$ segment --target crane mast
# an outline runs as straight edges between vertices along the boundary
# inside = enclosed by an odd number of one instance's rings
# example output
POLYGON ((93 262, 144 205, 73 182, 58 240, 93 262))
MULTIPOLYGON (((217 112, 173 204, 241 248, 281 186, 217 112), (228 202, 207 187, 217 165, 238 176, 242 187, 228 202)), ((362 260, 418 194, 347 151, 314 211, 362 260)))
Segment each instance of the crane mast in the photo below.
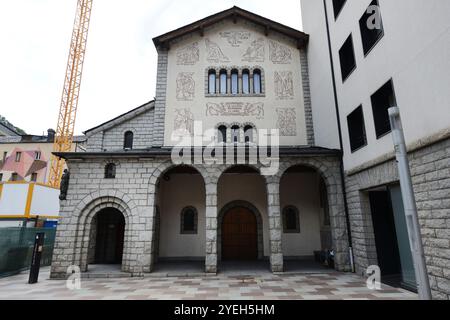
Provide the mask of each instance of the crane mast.
MULTIPOLYGON (((93 0, 78 0, 71 41, 71 43, 63 89, 55 138, 53 148, 53 152, 70 152, 73 140, 75 122, 82 75, 87 40, 93 0)), ((65 161, 57 156, 52 155, 49 179, 49 185, 53 187, 59 187, 65 161)))

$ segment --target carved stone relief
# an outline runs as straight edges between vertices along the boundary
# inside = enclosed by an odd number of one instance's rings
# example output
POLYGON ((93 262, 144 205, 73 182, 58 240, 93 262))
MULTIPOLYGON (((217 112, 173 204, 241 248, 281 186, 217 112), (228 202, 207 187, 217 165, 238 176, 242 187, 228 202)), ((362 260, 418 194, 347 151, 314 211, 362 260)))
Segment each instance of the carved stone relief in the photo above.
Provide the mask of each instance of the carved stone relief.
POLYGON ((194 118, 193 114, 188 107, 183 109, 176 109, 174 110, 175 114, 174 121, 174 132, 176 136, 193 136, 194 118))
POLYGON ((294 97, 293 75, 292 71, 275 71, 274 75, 275 85, 275 94, 277 99, 282 100, 293 99, 294 97))
POLYGON ((233 47, 240 47, 240 46, 243 42, 243 40, 248 40, 250 37, 250 32, 240 31, 227 31, 225 32, 221 32, 220 34, 222 38, 226 38, 229 44, 233 47))
POLYGON ((264 62, 265 58, 265 42, 263 38, 259 38, 251 43, 249 48, 248 48, 244 54, 242 59, 243 61, 254 62, 264 62))
POLYGON ((277 108, 276 110, 278 119, 277 120, 277 127, 280 131, 280 136, 296 136, 297 134, 296 108, 277 108))
POLYGON ((177 56, 177 64, 180 65, 192 65, 196 64, 199 60, 200 53, 199 50, 199 46, 198 42, 196 42, 192 44, 184 47, 178 50, 176 54, 177 56))
POLYGON ((255 103, 231 102, 229 103, 207 103, 206 108, 206 116, 253 116, 259 119, 264 118, 264 103, 255 103))
POLYGON ((269 41, 269 52, 270 60, 275 64, 287 64, 291 63, 292 59, 292 53, 291 49, 277 42, 270 40, 269 41))
POLYGON ((180 74, 179 72, 176 82, 177 86, 176 93, 177 100, 184 101, 192 101, 195 97, 195 82, 193 78, 193 73, 181 72, 180 74))
POLYGON ((207 55, 207 59, 209 62, 216 63, 225 63, 230 61, 230 59, 226 56, 224 54, 218 44, 209 40, 210 39, 205 39, 207 55))

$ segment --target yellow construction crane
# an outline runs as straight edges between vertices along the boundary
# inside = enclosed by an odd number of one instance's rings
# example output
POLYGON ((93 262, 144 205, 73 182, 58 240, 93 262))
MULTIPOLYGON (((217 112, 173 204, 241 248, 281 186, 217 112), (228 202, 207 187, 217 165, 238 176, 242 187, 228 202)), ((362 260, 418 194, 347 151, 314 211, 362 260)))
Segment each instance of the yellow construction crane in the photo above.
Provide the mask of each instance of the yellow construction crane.
MULTIPOLYGON (((56 133, 53 148, 53 152, 70 152, 72 146, 77 108, 85 54, 88 33, 93 0, 78 0, 77 7, 72 36, 70 49, 67 66, 57 125, 56 133)), ((59 187, 61 178, 65 164, 64 160, 52 155, 49 179, 49 185, 53 187, 59 187)))

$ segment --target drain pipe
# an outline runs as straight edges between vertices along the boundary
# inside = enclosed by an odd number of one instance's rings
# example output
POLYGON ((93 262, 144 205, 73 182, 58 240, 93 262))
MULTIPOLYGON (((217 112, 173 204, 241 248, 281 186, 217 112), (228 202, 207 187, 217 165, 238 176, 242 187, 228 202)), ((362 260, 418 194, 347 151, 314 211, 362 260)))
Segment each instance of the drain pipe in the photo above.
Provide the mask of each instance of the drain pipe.
POLYGON ((344 150, 343 147, 342 130, 340 122, 340 117, 335 77, 334 64, 332 53, 329 24, 328 19, 328 13, 326 4, 326 0, 323 0, 325 16, 327 35, 329 54, 331 67, 332 79, 334 98, 335 108, 337 120, 339 140, 341 153, 340 160, 340 172, 341 184, 343 189, 344 207, 346 218, 347 229, 349 248, 349 253, 350 263, 351 269, 354 274, 355 271, 354 258, 352 246, 352 237, 351 228, 348 205, 347 202, 346 187, 344 171, 343 154, 344 150))

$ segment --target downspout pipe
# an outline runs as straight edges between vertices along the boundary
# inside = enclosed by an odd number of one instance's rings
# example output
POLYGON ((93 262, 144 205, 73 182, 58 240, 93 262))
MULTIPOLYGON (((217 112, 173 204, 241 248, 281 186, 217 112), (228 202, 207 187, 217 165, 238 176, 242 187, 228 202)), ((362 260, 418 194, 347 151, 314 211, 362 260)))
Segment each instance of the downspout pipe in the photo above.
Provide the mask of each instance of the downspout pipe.
POLYGON ((336 81, 334 67, 334 60, 333 60, 331 43, 329 22, 328 17, 328 13, 327 9, 326 0, 323 0, 324 9, 327 34, 328 45, 330 61, 331 68, 333 89, 334 97, 335 108, 337 120, 339 141, 340 145, 341 154, 340 161, 340 172, 341 184, 343 189, 344 207, 346 218, 347 229, 349 248, 349 252, 350 264, 352 272, 355 272, 354 258, 352 244, 352 237, 350 219, 346 191, 346 186, 344 170, 343 156, 344 150, 343 146, 342 131, 340 120, 340 115, 339 108, 336 85, 336 81))

